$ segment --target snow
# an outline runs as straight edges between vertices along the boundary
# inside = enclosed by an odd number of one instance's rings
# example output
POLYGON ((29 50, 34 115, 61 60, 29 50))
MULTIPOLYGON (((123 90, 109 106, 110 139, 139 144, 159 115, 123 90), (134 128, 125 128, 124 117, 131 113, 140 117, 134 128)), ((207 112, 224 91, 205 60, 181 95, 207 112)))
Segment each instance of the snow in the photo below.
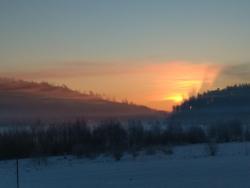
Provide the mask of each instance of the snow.
MULTIPOLYGON (((228 144, 223 144, 219 145, 219 152, 217 156, 211 157, 206 154, 205 145, 180 146, 175 148, 173 155, 166 155, 159 152, 154 155, 150 155, 141 154, 136 160, 126 154, 121 161, 115 161, 109 157, 103 156, 93 160, 85 159, 78 159, 71 156, 63 157, 52 157, 48 159, 48 164, 39 166, 35 164, 33 160, 28 159, 20 160, 20 188, 75 188, 81 188, 85 187, 92 188, 145 188, 164 188, 168 187, 175 188, 211 188, 209 187, 218 188, 236 188, 234 187, 248 188, 250 184, 250 154, 248 157, 248 150, 250 151, 250 143, 232 143, 228 144)), ((0 188, 16 188, 15 164, 14 160, 0 161, 0 188)))

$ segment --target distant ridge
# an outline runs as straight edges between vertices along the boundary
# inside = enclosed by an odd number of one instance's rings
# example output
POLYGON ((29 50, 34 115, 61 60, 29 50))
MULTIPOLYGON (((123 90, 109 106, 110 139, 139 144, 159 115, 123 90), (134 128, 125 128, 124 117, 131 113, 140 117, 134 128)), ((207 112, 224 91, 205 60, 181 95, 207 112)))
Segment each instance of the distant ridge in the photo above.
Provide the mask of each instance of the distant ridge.
POLYGON ((196 96, 191 97, 183 102, 183 103, 179 105, 174 107, 171 117, 177 120, 187 122, 195 122, 204 123, 214 121, 226 120, 235 119, 239 119, 246 122, 250 123, 250 84, 241 84, 239 85, 229 86, 223 89, 218 89, 205 92, 196 96))
POLYGON ((0 78, 0 124, 18 121, 23 121, 41 119, 45 121, 63 121, 81 117, 88 119, 111 118, 121 118, 144 117, 155 117, 163 115, 163 113, 149 108, 147 107, 123 102, 116 102, 107 100, 96 94, 87 94, 72 90, 65 85, 57 86, 44 82, 39 83, 5 78, 0 78))

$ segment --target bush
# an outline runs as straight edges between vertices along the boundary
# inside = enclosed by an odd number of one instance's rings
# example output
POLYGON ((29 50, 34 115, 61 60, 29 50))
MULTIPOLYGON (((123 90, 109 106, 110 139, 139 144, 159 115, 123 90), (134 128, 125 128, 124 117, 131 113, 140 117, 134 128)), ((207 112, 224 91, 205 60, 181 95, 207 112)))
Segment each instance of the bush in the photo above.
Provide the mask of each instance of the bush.
POLYGON ((199 143, 203 143, 205 142, 207 138, 206 139, 206 135, 204 131, 201 127, 195 126, 193 126, 189 128, 186 134, 187 134, 187 142, 192 144, 199 143))
POLYGON ((145 153, 147 155, 152 155, 156 154, 156 148, 151 146, 152 147, 147 147, 145 153))
POLYGON ((232 120, 228 121, 223 121, 217 122, 213 125, 210 126, 208 130, 208 134, 209 138, 216 139, 218 143, 219 142, 223 142, 238 141, 242 141, 243 139, 244 134, 243 133, 243 129, 241 121, 237 120, 232 120))
POLYGON ((171 145, 167 145, 167 146, 161 148, 161 150, 164 154, 168 155, 172 155, 174 152, 173 147, 171 145))
POLYGON ((215 140, 209 140, 206 145, 206 150, 209 156, 216 156, 218 152, 218 146, 215 140))

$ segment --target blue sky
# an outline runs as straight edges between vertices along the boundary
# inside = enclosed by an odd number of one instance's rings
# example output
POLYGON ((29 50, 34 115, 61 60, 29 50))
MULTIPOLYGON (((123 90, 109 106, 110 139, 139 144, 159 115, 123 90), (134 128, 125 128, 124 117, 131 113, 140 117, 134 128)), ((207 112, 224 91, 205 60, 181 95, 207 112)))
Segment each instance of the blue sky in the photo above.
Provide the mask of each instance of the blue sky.
POLYGON ((239 61, 244 62, 249 60, 250 34, 250 1, 244 0, 215 0, 206 1, 204 0, 174 0, 170 1, 164 0, 122 0, 107 0, 103 1, 93 0, 85 1, 67 0, 45 0, 41 1, 33 0, 24 0, 20 1, 14 0, 3 0, 0 4, 0 21, 1 25, 0 40, 0 49, 1 65, 7 64, 16 65, 27 63, 43 64, 47 62, 71 60, 89 60, 100 61, 135 59, 150 59, 173 60, 179 59, 196 60, 211 60, 221 62, 234 62, 239 61))

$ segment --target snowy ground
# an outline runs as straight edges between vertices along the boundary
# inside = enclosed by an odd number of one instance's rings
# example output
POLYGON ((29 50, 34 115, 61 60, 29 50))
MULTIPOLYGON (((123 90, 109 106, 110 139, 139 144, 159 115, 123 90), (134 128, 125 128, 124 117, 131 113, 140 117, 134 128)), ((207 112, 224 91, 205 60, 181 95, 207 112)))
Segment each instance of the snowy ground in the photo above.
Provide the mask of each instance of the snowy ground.
MULTIPOLYGON (((92 188, 119 188, 164 188, 168 187, 173 188, 225 188, 250 188, 250 144, 240 143, 232 143, 230 144, 224 144, 219 146, 219 154, 215 157, 208 157, 204 145, 182 146, 174 149, 174 154, 170 156, 160 153, 151 156, 145 155, 141 155, 135 160, 127 155, 119 162, 114 161, 109 157, 100 157, 94 160, 82 159, 78 159, 71 157, 64 158, 58 157, 50 158, 47 165, 38 166, 31 160, 20 160, 20 188, 81 188, 85 187, 92 188)), ((16 188, 15 161, 2 161, 0 164, 0 188, 16 188)))

